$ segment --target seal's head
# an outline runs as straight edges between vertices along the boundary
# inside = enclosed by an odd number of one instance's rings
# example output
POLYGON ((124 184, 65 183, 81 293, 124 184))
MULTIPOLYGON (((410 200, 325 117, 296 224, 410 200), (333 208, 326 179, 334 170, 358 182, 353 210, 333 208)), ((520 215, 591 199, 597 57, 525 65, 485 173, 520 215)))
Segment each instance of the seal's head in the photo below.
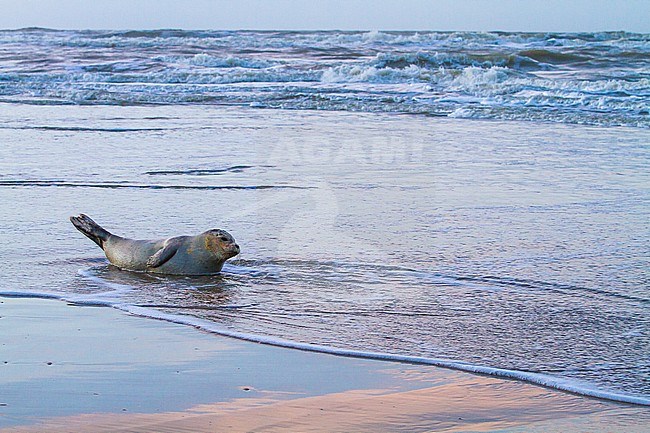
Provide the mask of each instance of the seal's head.
POLYGON ((205 236, 206 248, 216 254, 224 258, 224 260, 231 258, 239 254, 240 249, 235 240, 229 233, 224 230, 218 229, 212 229, 204 233, 205 236))

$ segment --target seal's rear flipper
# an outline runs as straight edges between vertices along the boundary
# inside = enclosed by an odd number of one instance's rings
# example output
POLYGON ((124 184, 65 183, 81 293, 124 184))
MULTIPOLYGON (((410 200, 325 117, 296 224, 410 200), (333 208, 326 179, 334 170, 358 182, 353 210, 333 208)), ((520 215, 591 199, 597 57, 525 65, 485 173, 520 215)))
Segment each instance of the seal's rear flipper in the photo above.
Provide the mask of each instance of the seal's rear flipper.
POLYGON ((108 231, 104 229, 92 220, 91 218, 84 214, 81 214, 77 217, 71 215, 70 220, 75 227, 82 233, 97 244, 103 249, 103 244, 111 235, 108 231))

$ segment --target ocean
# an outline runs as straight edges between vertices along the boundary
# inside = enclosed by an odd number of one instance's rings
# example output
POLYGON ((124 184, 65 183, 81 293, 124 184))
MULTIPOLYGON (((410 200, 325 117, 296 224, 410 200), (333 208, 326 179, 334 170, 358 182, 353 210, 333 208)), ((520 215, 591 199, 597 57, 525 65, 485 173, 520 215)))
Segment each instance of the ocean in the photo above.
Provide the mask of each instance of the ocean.
POLYGON ((2 295, 51 297, 85 305, 108 305, 139 315, 197 326, 211 332, 288 347, 347 355, 436 365, 516 379, 591 396, 648 405, 650 401, 650 170, 650 35, 623 33, 555 34, 403 32, 64 31, 26 29, 0 32, 0 168, 2 295), (191 278, 125 272, 110 266, 99 249, 73 228, 67 217, 85 212, 114 234, 139 238, 160 238, 220 228, 230 231, 242 248, 242 254, 228 263, 220 276, 191 278))

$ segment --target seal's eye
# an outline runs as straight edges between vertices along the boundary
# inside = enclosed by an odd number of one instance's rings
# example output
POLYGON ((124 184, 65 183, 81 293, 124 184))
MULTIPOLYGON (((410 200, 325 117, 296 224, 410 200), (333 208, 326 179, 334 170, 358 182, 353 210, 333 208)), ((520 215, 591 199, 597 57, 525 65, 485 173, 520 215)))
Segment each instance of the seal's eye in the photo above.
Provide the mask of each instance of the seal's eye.
POLYGON ((227 237, 223 236, 222 237, 221 235, 220 240, 224 242, 228 242, 230 240, 227 237))

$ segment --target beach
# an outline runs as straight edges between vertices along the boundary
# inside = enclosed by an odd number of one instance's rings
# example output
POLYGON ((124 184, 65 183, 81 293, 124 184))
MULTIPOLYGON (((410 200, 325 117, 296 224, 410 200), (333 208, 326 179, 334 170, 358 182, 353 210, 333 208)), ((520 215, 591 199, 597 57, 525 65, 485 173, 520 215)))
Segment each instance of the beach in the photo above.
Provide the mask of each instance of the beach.
POLYGON ((361 32, 76 31, 22 30, 0 32, 0 214, 2 377, 0 408, 2 428, 38 431, 274 431, 643 431, 650 403, 650 316, 648 312, 648 142, 646 57, 648 35, 620 33, 570 34, 361 32), (102 250, 75 229, 68 218, 84 212, 111 233, 134 239, 162 239, 220 229, 230 232, 242 250, 216 276, 180 276, 127 271, 111 265, 102 250))
POLYGON ((56 300, 2 298, 2 362, 0 432, 37 432, 286 431, 508 431, 543 431, 644 432, 650 417, 648 409, 575 396, 516 382, 425 366, 347 358, 278 348, 210 335, 188 327, 135 317, 108 308, 71 306, 56 300))

